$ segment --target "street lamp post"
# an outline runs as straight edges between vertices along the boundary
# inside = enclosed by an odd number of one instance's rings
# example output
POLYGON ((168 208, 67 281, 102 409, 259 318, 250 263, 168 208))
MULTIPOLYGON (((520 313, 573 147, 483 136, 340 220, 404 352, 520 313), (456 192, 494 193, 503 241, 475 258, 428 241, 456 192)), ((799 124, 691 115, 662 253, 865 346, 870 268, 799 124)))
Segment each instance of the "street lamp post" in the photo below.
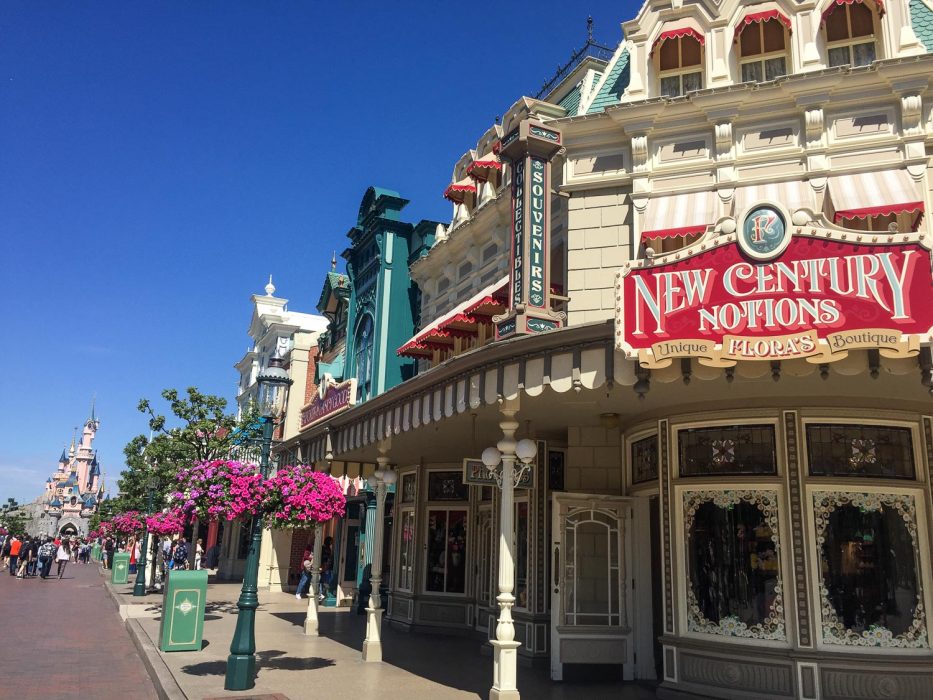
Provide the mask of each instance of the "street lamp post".
MULTIPOLYGON (((224 690, 247 690, 255 686, 255 613, 258 606, 257 586, 260 548, 262 535, 262 518, 258 513, 252 520, 250 545, 247 557, 241 593, 237 603, 238 611, 237 622, 227 662, 224 690)), ((288 386, 292 383, 284 367, 284 360, 277 354, 270 359, 269 366, 258 375, 261 419, 263 427, 259 467, 263 478, 268 477, 271 447, 275 419, 280 413, 288 386)))
POLYGON ((510 406, 502 409, 505 418, 499 423, 504 435, 495 447, 487 448, 482 454, 482 462, 494 475, 501 490, 500 507, 499 560, 497 601, 500 609, 496 630, 496 639, 489 641, 494 650, 494 679, 489 694, 489 700, 519 700, 520 696, 517 686, 517 650, 520 645, 516 640, 511 612, 515 599, 512 592, 514 587, 514 489, 536 454, 536 447, 533 441, 526 439, 516 442, 514 435, 520 424, 513 418, 518 409, 510 406), (514 467, 517 460, 523 464, 517 472, 514 467))
MULTIPOLYGON (((132 596, 137 597, 145 596, 147 592, 146 574, 147 564, 147 557, 149 541, 149 533, 148 526, 146 526, 140 551, 140 559, 138 563, 137 575, 132 596)), ((146 484, 147 488, 147 505, 146 514, 151 515, 153 511, 153 505, 154 493, 160 483, 154 473, 148 477, 146 484)))

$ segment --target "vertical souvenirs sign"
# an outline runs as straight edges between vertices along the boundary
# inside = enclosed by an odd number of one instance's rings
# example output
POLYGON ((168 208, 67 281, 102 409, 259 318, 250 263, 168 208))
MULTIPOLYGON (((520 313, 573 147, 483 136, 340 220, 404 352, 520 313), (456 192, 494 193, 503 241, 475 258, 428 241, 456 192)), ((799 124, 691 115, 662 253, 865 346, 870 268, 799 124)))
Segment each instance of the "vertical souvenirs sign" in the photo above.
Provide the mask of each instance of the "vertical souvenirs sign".
POLYGON ((931 272, 933 240, 921 233, 882 234, 845 230, 823 224, 794 226, 780 207, 765 201, 749 208, 738 224, 736 233, 701 241, 677 254, 626 263, 617 278, 616 347, 648 368, 665 368, 678 358, 695 358, 705 366, 728 367, 739 361, 766 361, 802 359, 812 363, 829 363, 846 357, 850 351, 869 349, 889 358, 912 357, 933 339, 933 278, 931 272))
POLYGON ((562 149, 562 136, 559 130, 527 118, 518 127, 503 138, 500 148, 500 155, 512 162, 512 216, 509 307, 505 314, 493 318, 497 338, 550 331, 560 327, 564 315, 550 309, 550 209, 549 204, 551 159, 562 149))

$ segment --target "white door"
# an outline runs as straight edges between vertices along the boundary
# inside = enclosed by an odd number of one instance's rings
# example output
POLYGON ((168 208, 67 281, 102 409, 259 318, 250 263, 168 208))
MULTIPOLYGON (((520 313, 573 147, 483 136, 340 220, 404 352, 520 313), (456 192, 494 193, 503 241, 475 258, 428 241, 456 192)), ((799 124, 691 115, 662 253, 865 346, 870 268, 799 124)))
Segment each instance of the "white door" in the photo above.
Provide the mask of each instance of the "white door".
POLYGON ((625 583, 631 580, 630 526, 632 515, 632 498, 579 494, 552 493, 551 600, 551 679, 562 680, 564 663, 618 664, 623 666, 623 678, 633 678, 634 651, 631 624, 631 586, 625 583))

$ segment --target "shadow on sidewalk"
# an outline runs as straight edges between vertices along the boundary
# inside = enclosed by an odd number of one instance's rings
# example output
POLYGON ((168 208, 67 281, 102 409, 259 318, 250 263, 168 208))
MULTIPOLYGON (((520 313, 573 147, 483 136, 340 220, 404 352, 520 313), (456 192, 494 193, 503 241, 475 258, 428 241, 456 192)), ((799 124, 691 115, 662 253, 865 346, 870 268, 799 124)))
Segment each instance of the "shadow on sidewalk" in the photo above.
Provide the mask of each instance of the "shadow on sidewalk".
MULTIPOLYGON (((306 658, 285 656, 286 652, 280 650, 256 651, 257 675, 265 669, 298 671, 303 670, 314 670, 336 665, 334 660, 317 657, 306 658)), ((181 668, 184 673, 197 676, 225 676, 227 665, 227 661, 212 661, 188 665, 181 668)))

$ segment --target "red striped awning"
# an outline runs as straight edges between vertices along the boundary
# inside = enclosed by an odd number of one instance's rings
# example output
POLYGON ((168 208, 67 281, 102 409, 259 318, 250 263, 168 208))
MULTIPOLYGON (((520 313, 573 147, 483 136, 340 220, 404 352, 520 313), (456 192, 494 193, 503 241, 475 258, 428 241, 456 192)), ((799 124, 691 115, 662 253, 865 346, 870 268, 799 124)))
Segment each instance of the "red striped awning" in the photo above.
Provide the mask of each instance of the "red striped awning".
POLYGON ((476 159, 467 167, 467 175, 475 180, 484 182, 489 180, 495 174, 501 172, 502 166, 501 160, 497 154, 490 152, 490 153, 476 159))
POLYGON ((443 196, 450 201, 458 204, 463 202, 467 199, 472 198, 476 193, 476 186, 471 182, 469 178, 465 178, 458 182, 450 184, 444 191, 443 196))
POLYGON ((825 11, 822 13, 821 20, 821 25, 825 20, 838 6, 845 5, 851 5, 857 3, 864 3, 869 5, 874 4, 880 16, 885 15, 885 9, 883 0, 854 0, 832 0, 825 11))
POLYGON ((696 40, 701 46, 705 44, 705 38, 703 34, 693 27, 686 26, 680 28, 663 31, 655 41, 652 47, 652 52, 656 49, 658 45, 669 39, 684 37, 690 37, 696 40))
POLYGON ((904 213, 924 213, 924 201, 917 184, 906 170, 887 170, 830 177, 828 182, 829 192, 834 209, 834 222, 838 223, 845 219, 858 219, 904 213))
POLYGON ((451 347, 456 337, 469 337, 478 334, 478 326, 482 323, 490 323, 493 315, 504 313, 507 305, 508 287, 508 277, 504 277, 486 288, 427 326, 397 350, 398 356, 421 357, 431 357, 434 349, 451 347))
POLYGON ((641 239, 671 238, 705 232, 708 226, 715 222, 715 193, 708 191, 656 197, 648 201, 643 222, 641 239))
POLYGON ((734 42, 746 27, 753 23, 762 23, 772 20, 776 20, 783 24, 790 32, 791 28, 791 20, 784 14, 776 9, 746 14, 737 25, 734 34, 734 42))

